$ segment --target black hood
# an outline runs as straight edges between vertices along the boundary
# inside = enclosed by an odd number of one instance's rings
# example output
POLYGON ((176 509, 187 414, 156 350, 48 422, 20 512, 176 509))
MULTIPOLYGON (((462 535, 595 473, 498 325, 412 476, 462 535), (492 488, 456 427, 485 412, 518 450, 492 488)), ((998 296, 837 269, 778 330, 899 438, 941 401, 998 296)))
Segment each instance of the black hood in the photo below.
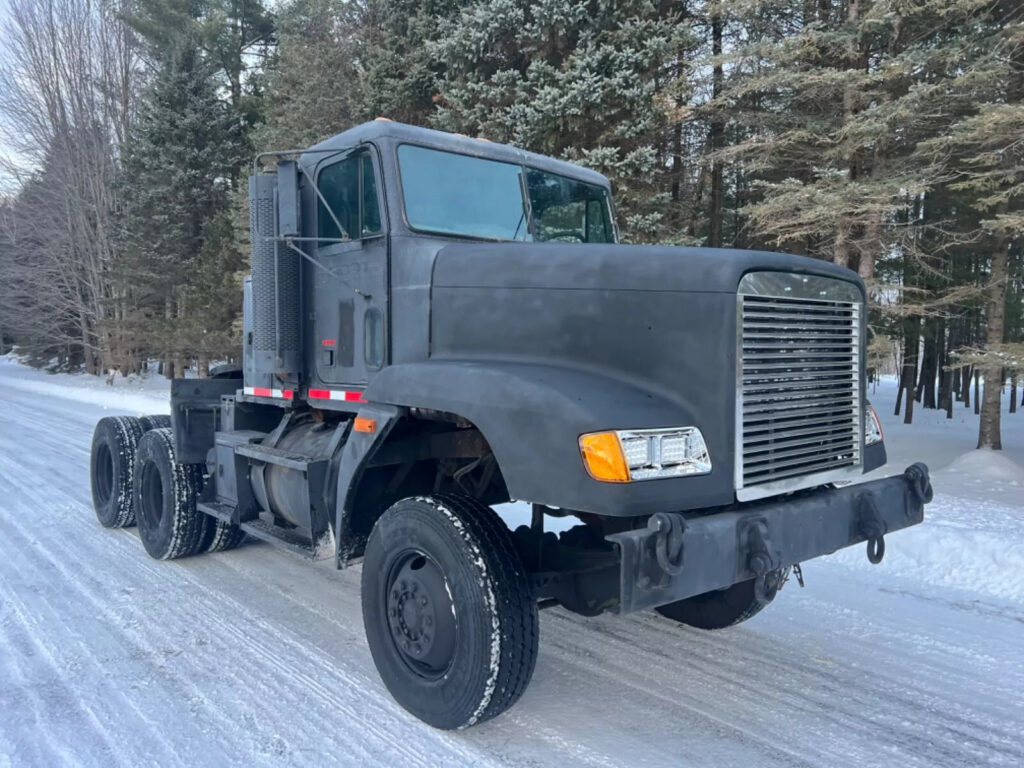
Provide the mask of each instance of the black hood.
POLYGON ((434 268, 433 284, 435 288, 499 288, 574 289, 735 293, 741 277, 751 270, 761 270, 820 275, 862 284, 857 275, 849 270, 817 259, 774 252, 666 246, 568 243, 473 243, 448 244, 438 252, 434 268))
MULTIPOLYGON (((651 246, 566 244, 468 243, 444 246, 437 255, 433 274, 430 329, 430 357, 434 362, 453 364, 447 386, 451 391, 479 392, 470 385, 481 371, 505 371, 491 386, 502 391, 499 408, 509 409, 508 421, 527 433, 541 435, 553 418, 563 434, 549 434, 550 451, 564 450, 560 470, 573 484, 576 499, 586 499, 587 509, 605 509, 628 503, 638 515, 648 502, 665 504, 664 494, 682 494, 693 507, 730 504, 734 497, 733 483, 737 341, 737 288, 745 273, 772 271, 838 278, 857 286, 863 296, 863 285, 855 273, 815 259, 767 252, 651 246), (715 464, 711 474, 617 491, 590 482, 580 467, 575 438, 589 430, 699 426, 715 464), (559 397, 527 399, 523 393, 544 385, 561 387, 559 397), (621 491, 623 499, 608 500, 621 491)), ((460 413, 473 404, 455 401, 446 407, 460 413)), ((518 487, 527 499, 532 491, 528 476, 518 487)))

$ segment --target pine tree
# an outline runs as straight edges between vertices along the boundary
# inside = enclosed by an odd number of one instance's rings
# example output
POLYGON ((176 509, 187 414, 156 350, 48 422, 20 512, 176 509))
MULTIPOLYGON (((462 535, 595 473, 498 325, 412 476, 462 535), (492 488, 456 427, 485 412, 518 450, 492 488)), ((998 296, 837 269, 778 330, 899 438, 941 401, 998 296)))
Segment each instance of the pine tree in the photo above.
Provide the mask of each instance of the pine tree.
POLYGON ((678 69, 676 56, 690 34, 674 11, 664 11, 651 2, 604 3, 591 0, 482 0, 471 4, 443 27, 441 39, 431 47, 443 68, 433 123, 442 129, 489 138, 591 166, 611 177, 626 237, 636 240, 672 239, 664 216, 670 199, 664 179, 669 174, 665 154, 669 110, 676 106, 666 80, 678 69))
POLYGON ((187 286, 196 286, 202 271, 199 267, 213 219, 226 210, 229 179, 239 165, 242 145, 238 119, 218 95, 215 81, 194 41, 185 40, 166 57, 144 97, 124 161, 124 243, 131 257, 131 282, 138 298, 133 319, 139 343, 171 362, 201 353, 201 339, 182 331, 186 327, 218 328, 217 319, 224 303, 235 300, 225 295, 209 304, 183 305, 183 296, 187 286))
POLYGON ((1018 371, 1016 350, 1004 347, 1009 335, 1006 321, 1011 273, 1010 265, 1024 246, 1024 97, 1024 9, 1014 2, 988 3, 977 16, 967 37, 977 55, 946 87, 971 103, 966 115, 959 116, 947 133, 922 144, 919 155, 931 159, 935 175, 966 198, 967 207, 976 212, 979 222, 974 238, 987 252, 982 273, 985 294, 983 350, 975 350, 967 359, 980 368, 984 379, 978 447, 1001 449, 1001 393, 1007 371, 1018 371))
POLYGON ((346 129, 362 118, 360 75, 356 57, 357 39, 361 29, 356 5, 340 0, 296 0, 280 11, 277 20, 278 45, 265 74, 265 104, 266 122, 255 132, 254 143, 259 150, 305 147, 346 129))

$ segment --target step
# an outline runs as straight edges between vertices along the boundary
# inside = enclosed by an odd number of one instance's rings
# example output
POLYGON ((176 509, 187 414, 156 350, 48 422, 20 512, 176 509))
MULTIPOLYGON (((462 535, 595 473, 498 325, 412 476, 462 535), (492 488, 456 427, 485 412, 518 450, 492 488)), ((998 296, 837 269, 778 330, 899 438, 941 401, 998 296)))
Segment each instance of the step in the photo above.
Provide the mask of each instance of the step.
POLYGON ((314 559, 316 554, 309 538, 294 530, 274 525, 263 520, 255 520, 241 523, 240 528, 253 537, 269 543, 275 546, 308 559, 314 559))
POLYGON ((231 523, 235 510, 234 505, 225 504, 218 502, 198 502, 196 506, 198 510, 224 522, 231 523))
POLYGON ((290 452, 286 450, 257 443, 238 445, 235 449, 235 454, 266 463, 273 464, 304 472, 308 469, 310 464, 324 460, 290 452))

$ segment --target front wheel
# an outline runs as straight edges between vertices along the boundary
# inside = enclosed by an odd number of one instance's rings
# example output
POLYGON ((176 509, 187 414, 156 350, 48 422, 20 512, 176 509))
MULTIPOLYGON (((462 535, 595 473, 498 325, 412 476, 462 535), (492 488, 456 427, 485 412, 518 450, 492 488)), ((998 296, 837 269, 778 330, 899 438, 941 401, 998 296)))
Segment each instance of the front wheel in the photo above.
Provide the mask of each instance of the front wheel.
POLYGON ((771 586, 767 587, 767 594, 759 599, 756 588, 756 579, 740 582, 728 588, 701 594, 661 606, 654 609, 662 616, 699 629, 712 630, 721 629, 744 622, 758 613, 772 601, 789 574, 787 569, 772 572, 771 586))
POLYGON ((362 607, 369 649, 384 683, 399 704, 426 723, 441 729, 462 728, 493 718, 513 705, 526 689, 533 672, 538 646, 538 611, 525 571, 508 529, 492 509, 466 496, 441 495, 403 499, 387 510, 377 522, 367 543, 362 573, 362 607))

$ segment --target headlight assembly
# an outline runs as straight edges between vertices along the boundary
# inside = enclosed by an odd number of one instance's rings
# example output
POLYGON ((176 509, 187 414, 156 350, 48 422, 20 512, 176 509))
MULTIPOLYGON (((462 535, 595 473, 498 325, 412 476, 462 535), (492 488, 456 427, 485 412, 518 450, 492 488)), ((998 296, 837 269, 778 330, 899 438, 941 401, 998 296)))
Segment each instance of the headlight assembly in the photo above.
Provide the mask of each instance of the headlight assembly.
POLYGON ((579 439, 580 450, 588 473, 596 480, 621 483, 664 478, 708 474, 711 470, 712 464, 703 435, 697 427, 688 426, 676 428, 610 431, 584 434, 579 439))

